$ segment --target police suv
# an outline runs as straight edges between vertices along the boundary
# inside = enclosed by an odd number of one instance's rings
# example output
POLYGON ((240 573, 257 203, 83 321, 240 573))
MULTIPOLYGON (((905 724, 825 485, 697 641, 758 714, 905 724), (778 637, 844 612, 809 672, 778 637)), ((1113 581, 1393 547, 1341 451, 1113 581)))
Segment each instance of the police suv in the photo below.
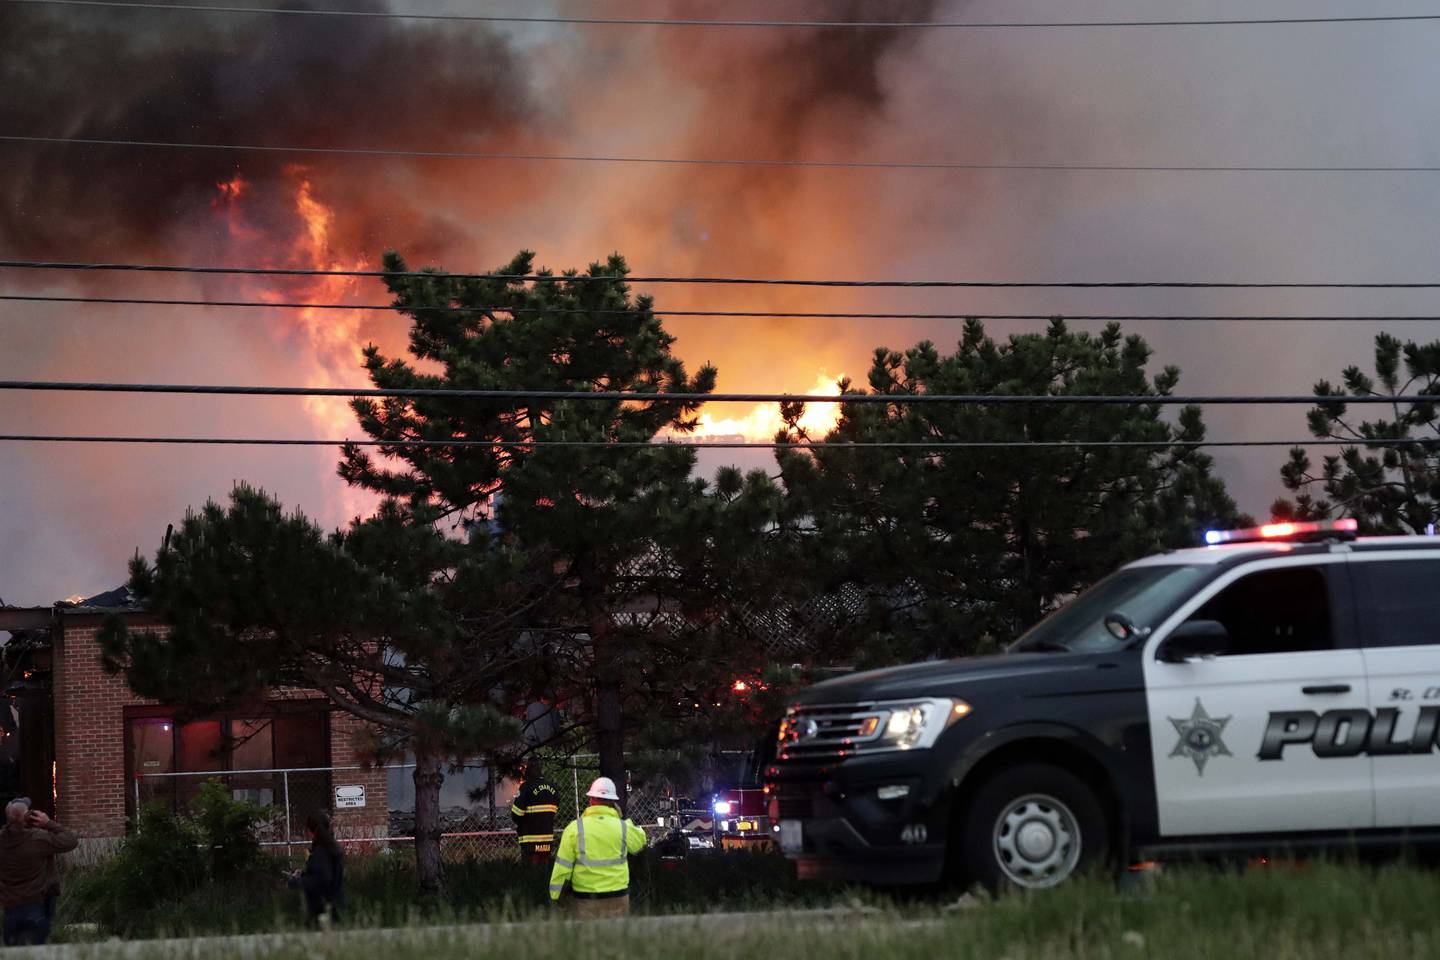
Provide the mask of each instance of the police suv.
POLYGON ((1207 533, 1208 546, 1149 557, 1120 569, 1034 627, 1004 655, 917 664, 847 676, 810 687, 786 710, 766 782, 779 843, 804 877, 925 884, 948 876, 993 886, 1049 887, 1094 862, 1130 863, 1180 854, 1225 855, 1440 840, 1440 537, 1356 538, 1353 519, 1207 533))

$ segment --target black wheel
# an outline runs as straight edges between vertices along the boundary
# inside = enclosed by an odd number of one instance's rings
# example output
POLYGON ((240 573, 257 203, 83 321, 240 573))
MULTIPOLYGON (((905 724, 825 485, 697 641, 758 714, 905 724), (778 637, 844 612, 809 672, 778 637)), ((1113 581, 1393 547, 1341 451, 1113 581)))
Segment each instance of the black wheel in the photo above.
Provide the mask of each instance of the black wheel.
POLYGON ((967 883, 979 883, 993 892, 1008 886, 1024 889, 1041 889, 1056 886, 1085 869, 1105 863, 1110 857, 1110 836, 1105 813, 1093 791, 1079 778, 1062 768, 1042 763, 1029 763, 1003 769, 980 787, 964 816, 958 841, 956 868, 967 883))

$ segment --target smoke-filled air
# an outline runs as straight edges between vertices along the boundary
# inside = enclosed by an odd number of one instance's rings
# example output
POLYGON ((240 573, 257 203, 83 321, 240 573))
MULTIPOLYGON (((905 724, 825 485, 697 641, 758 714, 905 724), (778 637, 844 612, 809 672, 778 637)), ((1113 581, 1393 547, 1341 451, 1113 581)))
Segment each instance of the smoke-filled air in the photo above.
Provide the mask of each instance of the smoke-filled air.
MULTIPOLYGON (((1075 32, 696 28, 468 23, 29 6, 0 4, 0 134, 239 145, 722 159, 1151 164, 1386 163, 1440 161, 1440 129, 1393 118, 1434 116, 1440 71, 1424 36, 1382 26, 1297 31, 1280 50, 1266 31, 1113 31, 1079 40, 1075 32)), ((502 265, 523 248, 557 271, 622 253, 637 275, 1039 280, 1228 280, 1403 279, 1434 270, 1440 188, 1393 175, 863 169, 385 157, 0 141, 0 258, 374 270, 388 248, 414 265, 475 272, 502 265)), ((182 505, 202 503, 244 478, 333 527, 370 506, 336 477, 334 449, 32 445, 0 446, 0 599, 37 604, 114 588, 182 505)), ((363 386, 362 346, 404 352, 407 320, 387 311, 264 309, 0 302, 0 379, 363 386)), ((1118 313, 1413 311, 1421 295, 1195 291, 883 290, 645 286, 659 310, 1118 313)), ((863 381, 873 349, 931 339, 950 350, 957 321, 673 318, 667 322, 689 367, 716 364, 720 390, 834 393, 841 376, 863 381)), ((341 399, 111 397, 9 393, 0 398, 0 433, 340 437, 360 434, 341 399)), ((1187 327, 1134 323, 1156 349, 1156 363, 1182 367, 1181 392, 1299 391, 1364 356, 1374 329, 1187 327)), ((361 304, 388 302, 375 280, 3 271, 0 293, 361 304)), ((1049 2, 728 1, 627 4, 623 16, 819 18, 917 20, 1052 16, 1049 2)), ((1278 491, 1278 452, 1220 453, 1219 468, 1243 507, 1259 513, 1278 491)), ((781 424, 775 407, 710 405, 701 412, 700 437, 768 439, 781 424)), ((1207 413, 1214 436, 1304 436, 1303 409, 1207 413)), ((1066 17, 1185 13, 1185 3, 1071 1, 1066 17)), ((621 15, 590 1, 511 4, 519 14, 621 15)), ((709 450, 700 465, 770 466, 768 452, 709 450)), ((1350 10, 1344 2, 1268 3, 1276 12, 1350 10)), ((821 435, 836 413, 822 404, 807 412, 806 429, 821 435)), ((997 335, 1041 326, 993 321, 997 335)), ((352 0, 347 8, 385 10, 384 2, 352 0)), ((1397 333, 1433 340, 1420 326, 1397 333)))

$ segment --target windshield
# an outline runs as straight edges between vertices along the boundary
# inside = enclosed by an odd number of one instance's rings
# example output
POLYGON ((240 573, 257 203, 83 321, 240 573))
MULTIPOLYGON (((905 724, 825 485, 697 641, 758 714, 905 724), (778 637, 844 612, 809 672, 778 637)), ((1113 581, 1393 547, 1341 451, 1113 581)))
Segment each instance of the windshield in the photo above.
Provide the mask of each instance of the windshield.
POLYGON ((1116 639, 1104 625, 1104 618, 1113 613, 1123 615, 1142 631, 1154 627, 1179 605, 1214 568, 1207 566, 1161 565, 1121 569, 1102 580, 1030 629, 1010 648, 1010 652, 1101 652, 1124 648, 1129 642, 1116 639))

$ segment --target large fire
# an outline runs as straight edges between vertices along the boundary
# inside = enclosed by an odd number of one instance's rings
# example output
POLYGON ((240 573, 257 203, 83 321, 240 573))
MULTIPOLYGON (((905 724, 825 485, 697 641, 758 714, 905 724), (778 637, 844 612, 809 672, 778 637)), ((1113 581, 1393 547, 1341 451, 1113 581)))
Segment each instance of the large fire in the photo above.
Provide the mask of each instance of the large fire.
MULTIPOLYGON (((717 416, 708 410, 702 410, 699 416, 699 425, 691 436, 698 441, 770 441, 785 426, 777 403, 756 404, 744 415, 733 417, 717 416)), ((811 440, 820 440, 835 427, 840 415, 840 405, 836 403, 809 403, 798 425, 811 440)), ((822 371, 806 394, 836 396, 840 393, 838 382, 841 378, 822 371)))
MULTIPOLYGON (((244 203, 251 186, 240 174, 218 185, 214 208, 222 215, 232 244, 240 248, 236 258, 266 267, 325 270, 362 270, 368 266, 362 257, 347 258, 336 252, 333 240, 334 212, 315 196, 311 181, 303 167, 290 167, 288 171, 293 182, 293 210, 300 229, 286 246, 247 220, 244 203)), ((284 338, 301 337, 302 349, 296 352, 307 372, 306 385, 322 387, 352 386, 362 381, 362 311, 306 308, 286 309, 278 312, 277 333, 284 338)), ((350 302, 357 292, 358 277, 318 276, 289 279, 277 290, 272 282, 256 284, 255 298, 268 302, 306 302, 330 304, 350 302)), ((319 438, 353 438, 359 434, 356 421, 345 397, 305 397, 301 403, 319 438)), ((363 494, 346 488, 343 505, 347 513, 359 512, 366 506, 363 494)))
MULTIPOLYGON (((247 219, 244 207, 251 185, 239 175, 217 185, 213 208, 223 217, 231 243, 239 249, 239 258, 268 267, 326 270, 364 270, 371 267, 363 257, 348 257, 337 251, 334 211, 317 197, 305 168, 292 166, 293 209, 298 229, 288 245, 279 245, 247 219)), ((303 338, 309 385, 331 387, 360 383, 363 354, 362 311, 302 308, 277 311, 282 316, 281 336, 303 338)), ((784 426, 777 403, 760 403, 737 415, 718 405, 700 412, 698 429, 684 438, 700 442, 762 442, 772 440, 784 426)), ((271 280, 254 291, 257 298, 269 302, 347 303, 357 298, 359 277, 319 276, 288 279, 278 291, 271 280)), ((345 398, 309 397, 302 404, 318 435, 330 438, 355 437, 359 430, 345 398)), ((821 439, 835 426, 840 414, 839 403, 810 403, 798 424, 811 439, 821 439)), ((838 396, 838 378, 822 370, 804 394, 838 396)), ((351 493, 344 506, 355 510, 364 505, 351 493)))

